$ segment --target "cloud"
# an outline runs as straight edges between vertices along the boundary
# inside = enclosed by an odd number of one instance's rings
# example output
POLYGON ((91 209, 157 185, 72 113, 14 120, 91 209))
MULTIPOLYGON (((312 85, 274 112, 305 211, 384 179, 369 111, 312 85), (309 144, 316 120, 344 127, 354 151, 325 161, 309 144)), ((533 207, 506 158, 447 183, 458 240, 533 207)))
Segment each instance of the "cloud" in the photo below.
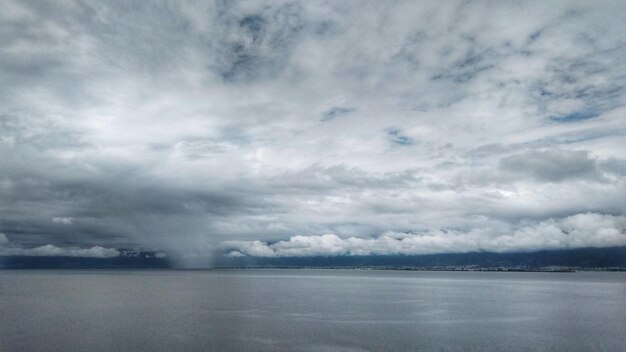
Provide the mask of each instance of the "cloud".
POLYGON ((626 128, 626 49, 623 44, 625 14, 618 2, 384 2, 233 1, 191 2, 173 4, 112 2, 100 5, 67 3, 15 2, 4 5, 0 20, 0 102, 0 230, 20 249, 50 245, 60 248, 143 248, 182 257, 190 251, 207 252, 222 241, 243 241, 250 252, 268 253, 265 243, 277 243, 297 234, 333 234, 340 238, 375 239, 386 233, 422 235, 445 227, 458 230, 435 235, 456 250, 455 233, 492 236, 494 226, 513 233, 525 222, 535 224, 587 213, 624 217, 626 128))
POLYGON ((225 255, 228 257, 244 257, 245 255, 238 251, 234 250, 225 255))
POLYGON ((12 248, 8 247, 4 248, 0 248, 0 255, 5 256, 54 256, 77 257, 108 258, 120 256, 119 250, 101 247, 99 246, 94 246, 90 248, 63 248, 48 244, 46 245, 33 248, 12 248))
POLYGON ((486 251, 493 252, 518 252, 548 249, 569 249, 573 248, 626 246, 626 217, 586 213, 555 220, 551 219, 532 224, 521 224, 516 228, 498 229, 480 228, 464 231, 440 229, 427 231, 420 234, 388 232, 379 236, 368 238, 352 237, 342 238, 333 234, 306 236, 293 236, 289 239, 272 243, 266 243, 258 241, 227 241, 222 243, 222 247, 228 252, 227 256, 280 257, 326 256, 349 255, 413 255, 443 253, 460 253, 486 251))
POLYGON ((0 256, 53 256, 76 257, 107 258, 116 257, 120 255, 120 253, 117 249, 101 247, 102 246, 93 246, 89 248, 65 247, 60 247, 50 244, 29 248, 25 248, 11 245, 8 240, 5 234, 0 233, 0 256))
POLYGON ((521 175, 525 175, 542 181, 555 182, 560 182, 569 179, 601 180, 602 176, 599 172, 595 159, 590 156, 588 151, 577 151, 557 150, 553 149, 544 151, 538 150, 529 151, 519 154, 508 156, 500 160, 500 167, 505 170, 521 175))
POLYGON ((52 222, 54 223, 58 223, 62 224, 69 225, 73 223, 73 218, 71 217, 53 217, 52 222))

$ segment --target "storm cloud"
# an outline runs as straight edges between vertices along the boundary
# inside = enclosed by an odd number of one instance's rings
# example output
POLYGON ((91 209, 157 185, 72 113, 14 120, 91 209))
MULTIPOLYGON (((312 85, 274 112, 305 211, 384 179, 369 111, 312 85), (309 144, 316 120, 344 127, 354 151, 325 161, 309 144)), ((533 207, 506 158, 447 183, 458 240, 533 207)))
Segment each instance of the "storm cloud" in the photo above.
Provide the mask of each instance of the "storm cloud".
POLYGON ((216 248, 237 255, 278 256, 288 254, 426 253, 477 250, 504 251, 623 245, 626 190, 626 47, 624 43, 626 16, 621 1, 471 2, 359 1, 169 2, 1 1, 0 10, 0 182, 0 245, 14 252, 108 254, 116 248, 138 248, 167 252, 170 258, 210 257, 216 248), (566 225, 579 220, 596 224, 587 226, 566 225), (309 242, 309 252, 297 248, 309 242))

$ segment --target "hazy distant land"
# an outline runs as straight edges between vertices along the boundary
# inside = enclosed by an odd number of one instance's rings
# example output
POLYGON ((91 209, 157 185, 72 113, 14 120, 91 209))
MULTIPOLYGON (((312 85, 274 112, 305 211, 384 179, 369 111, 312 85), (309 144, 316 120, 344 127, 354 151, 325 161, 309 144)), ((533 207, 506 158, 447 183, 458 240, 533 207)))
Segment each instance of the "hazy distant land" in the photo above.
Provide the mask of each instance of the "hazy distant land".
MULTIPOLYGON (((613 271, 626 270, 626 246, 615 248, 589 248, 566 250, 550 250, 526 253, 457 253, 424 255, 330 256, 264 258, 260 257, 229 257, 217 252, 211 267, 218 268, 357 268, 415 270, 464 270, 529 271, 594 270, 613 271)), ((122 255, 110 258, 10 256, 0 257, 0 268, 9 269, 46 269, 99 268, 105 269, 118 268, 151 268, 155 269, 182 268, 166 257, 160 257, 149 251, 141 252, 121 250, 122 255)))

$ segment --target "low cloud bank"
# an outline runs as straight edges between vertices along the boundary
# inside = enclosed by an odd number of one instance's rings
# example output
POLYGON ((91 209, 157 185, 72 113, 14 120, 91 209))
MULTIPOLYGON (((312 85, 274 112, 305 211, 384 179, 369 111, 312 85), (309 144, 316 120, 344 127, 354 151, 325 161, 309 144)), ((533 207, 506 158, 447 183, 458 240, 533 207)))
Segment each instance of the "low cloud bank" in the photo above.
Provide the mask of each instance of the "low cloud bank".
POLYGON ((94 246, 90 248, 63 248, 48 244, 46 245, 33 248, 0 248, 0 256, 54 256, 77 257, 106 258, 118 257, 120 254, 119 250, 98 246, 94 246))
POLYGON ((388 232, 374 238, 362 238, 356 237, 342 238, 333 234, 305 236, 293 236, 288 240, 271 243, 259 241, 224 241, 221 246, 229 256, 234 257, 246 255, 257 257, 289 257, 355 255, 392 255, 396 254, 413 255, 443 253, 460 253, 484 251, 499 252, 534 251, 548 249, 565 249, 589 247, 609 247, 626 245, 626 217, 589 213, 585 213, 558 219, 552 219, 530 224, 523 224, 505 231, 485 228, 462 231, 440 229, 427 231, 421 234, 388 232))

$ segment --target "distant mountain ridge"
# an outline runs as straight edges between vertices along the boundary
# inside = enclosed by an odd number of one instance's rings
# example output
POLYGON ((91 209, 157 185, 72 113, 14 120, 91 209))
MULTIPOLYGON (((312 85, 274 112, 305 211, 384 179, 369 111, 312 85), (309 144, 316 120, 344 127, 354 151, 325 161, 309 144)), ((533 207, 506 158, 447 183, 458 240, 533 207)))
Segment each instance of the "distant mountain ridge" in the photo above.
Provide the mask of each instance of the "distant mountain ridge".
POLYGON ((170 262, 165 258, 152 251, 139 251, 135 249, 119 249, 121 256, 106 258, 84 257, 50 256, 8 256, 0 257, 0 269, 122 269, 127 268, 147 269, 149 268, 160 269, 171 268, 170 262))
MULTIPOLYGON (((487 252, 417 255, 411 256, 401 255, 337 256, 319 257, 287 257, 269 258, 245 256, 241 257, 228 257, 221 253, 214 256, 214 267, 322 267, 359 267, 422 268, 465 267, 472 266, 478 268, 540 268, 553 266, 592 269, 626 268, 626 247, 613 247, 611 248, 587 248, 564 250, 549 250, 521 253, 497 253, 487 252)), ((111 258, 20 256, 8 256, 0 257, 0 269, 162 269, 173 268, 171 261, 166 257, 159 256, 156 252, 119 249, 122 255, 111 258)))
POLYGON ((278 258, 244 257, 236 257, 232 258, 223 256, 216 261, 215 266, 240 267, 380 267, 420 267, 475 266, 483 268, 516 267, 537 268, 555 266, 585 268, 626 268, 626 247, 613 247, 609 248, 585 248, 565 250, 546 250, 534 252, 498 253, 488 252, 458 253, 419 255, 410 256, 404 255, 339 256, 319 257, 282 257, 278 258))

